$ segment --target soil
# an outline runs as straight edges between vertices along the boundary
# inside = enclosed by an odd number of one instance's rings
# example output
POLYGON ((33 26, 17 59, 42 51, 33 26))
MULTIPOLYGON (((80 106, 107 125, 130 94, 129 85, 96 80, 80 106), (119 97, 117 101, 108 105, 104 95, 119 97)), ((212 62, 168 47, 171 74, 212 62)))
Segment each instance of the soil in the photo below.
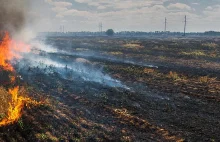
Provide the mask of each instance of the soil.
POLYGON ((109 75, 115 79, 119 80, 128 88, 112 87, 105 84, 92 81, 86 81, 81 78, 73 79, 64 78, 61 74, 55 71, 48 73, 43 69, 36 67, 28 71, 28 66, 18 71, 22 78, 16 83, 26 88, 29 96, 37 100, 46 100, 46 104, 37 107, 25 108, 22 118, 16 123, 12 125, 0 128, 0 141, 220 141, 220 137, 219 133, 220 129, 220 81, 219 77, 220 65, 220 39, 216 38, 147 39, 141 38, 128 38, 86 37, 82 38, 72 37, 65 37, 56 38, 52 37, 45 40, 47 43, 63 51, 67 51, 68 54, 64 52, 48 53, 44 55, 54 60, 58 60, 64 63, 78 60, 83 61, 84 66, 102 68, 102 72, 109 75))

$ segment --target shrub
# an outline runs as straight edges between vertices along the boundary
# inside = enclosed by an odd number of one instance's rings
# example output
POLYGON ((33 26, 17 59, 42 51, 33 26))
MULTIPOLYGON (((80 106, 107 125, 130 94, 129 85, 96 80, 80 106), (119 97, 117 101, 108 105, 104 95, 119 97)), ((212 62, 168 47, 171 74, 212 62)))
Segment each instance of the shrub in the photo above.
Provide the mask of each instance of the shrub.
POLYGON ((106 32, 107 35, 109 36, 113 36, 114 34, 114 30, 112 29, 108 29, 106 32))

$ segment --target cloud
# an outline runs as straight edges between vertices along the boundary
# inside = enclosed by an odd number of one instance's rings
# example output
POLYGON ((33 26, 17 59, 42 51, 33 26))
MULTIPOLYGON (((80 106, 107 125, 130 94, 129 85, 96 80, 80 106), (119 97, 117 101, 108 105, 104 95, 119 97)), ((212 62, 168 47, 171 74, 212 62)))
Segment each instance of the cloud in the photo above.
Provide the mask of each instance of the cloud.
POLYGON ((58 7, 67 7, 72 6, 72 3, 63 1, 60 1, 56 2, 58 1, 49 0, 45 0, 45 2, 51 5, 58 7))
POLYGON ((52 8, 53 11, 59 14, 60 13, 67 11, 68 9, 64 7, 56 7, 52 8))
POLYGON ((220 14, 220 6, 215 5, 204 1, 192 0, 189 2, 184 1, 184 3, 178 2, 175 0, 40 0, 46 2, 51 11, 48 15, 53 17, 56 24, 52 24, 55 26, 64 20, 65 21, 65 25, 71 29, 75 29, 82 30, 88 29, 92 31, 96 31, 98 23, 102 21, 103 23, 103 29, 108 28, 114 28, 120 30, 141 30, 146 31, 163 30, 164 24, 164 18, 167 17, 168 23, 168 29, 172 27, 172 31, 182 31, 183 20, 185 15, 187 16, 188 24, 187 22, 188 29, 195 30, 196 29, 205 30, 199 26, 203 22, 199 22, 202 20, 206 21, 216 19, 220 19, 219 12, 220 14))
POLYGON ((45 2, 53 6, 52 11, 54 11, 56 13, 56 17, 59 18, 64 18, 66 16, 84 16, 82 15, 87 16, 90 14, 86 11, 80 11, 72 8, 72 6, 73 4, 69 2, 61 1, 45 0, 45 2))
POLYGON ((68 2, 53 2, 53 5, 56 7, 68 7, 72 6, 72 3, 68 2))
POLYGON ((96 21, 99 20, 118 20, 125 19, 129 17, 136 17, 134 16, 140 17, 140 15, 149 13, 151 14, 159 11, 162 12, 167 9, 163 6, 164 2, 169 0, 148 0, 150 1, 142 0, 136 0, 138 1, 130 0, 113 0, 114 2, 107 0, 75 0, 76 2, 89 5, 97 8, 97 10, 101 10, 107 9, 109 10, 100 12, 95 11, 91 11, 79 10, 75 8, 72 7, 72 3, 60 1, 56 2, 52 0, 45 0, 45 2, 53 6, 52 10, 56 13, 56 17, 59 18, 63 18, 67 16, 71 16, 80 17, 78 16, 85 17, 83 18, 89 20, 91 19, 96 21))
POLYGON ((168 9, 181 10, 191 10, 193 9, 189 6, 185 4, 181 3, 177 3, 173 4, 172 3, 167 6, 168 9))
POLYGON ((99 10, 101 6, 102 8, 106 7, 104 8, 119 9, 129 9, 143 7, 147 7, 153 5, 163 4, 165 1, 169 1, 167 0, 147 0, 149 1, 143 0, 111 0, 113 1, 107 0, 75 0, 76 2, 86 4, 90 6, 94 6, 98 8, 99 10))
POLYGON ((101 6, 101 5, 96 8, 98 9, 106 9, 106 7, 105 6, 101 6))
POLYGON ((213 7, 209 6, 204 9, 206 10, 213 10, 213 7))
POLYGON ((220 10, 220 5, 216 5, 212 7, 210 6, 206 7, 204 11, 203 10, 203 14, 207 17, 205 18, 208 19, 211 21, 218 19, 220 19, 220 14, 219 16, 220 10))

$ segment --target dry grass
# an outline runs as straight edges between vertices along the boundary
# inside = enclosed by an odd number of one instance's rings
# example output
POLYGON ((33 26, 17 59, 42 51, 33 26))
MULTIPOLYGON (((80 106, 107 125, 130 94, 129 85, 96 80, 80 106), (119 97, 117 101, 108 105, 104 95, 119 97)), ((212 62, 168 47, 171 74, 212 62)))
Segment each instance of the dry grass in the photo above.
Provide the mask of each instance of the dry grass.
POLYGON ((74 50, 79 51, 88 51, 90 49, 82 48, 77 48, 74 50))
POLYGON ((203 47, 207 47, 211 49, 213 48, 217 48, 219 46, 215 43, 211 43, 213 42, 209 43, 203 43, 202 45, 203 47))
POLYGON ((0 87, 0 114, 1 116, 5 116, 7 112, 9 106, 8 102, 10 101, 10 96, 6 90, 2 87, 0 87))
POLYGON ((115 55, 122 55, 123 53, 119 51, 115 52, 110 52, 110 54, 115 55))
POLYGON ((195 51, 191 52, 181 52, 182 55, 195 56, 206 56, 206 54, 204 52, 200 51, 195 51))
POLYGON ((144 73, 149 74, 151 74, 155 72, 155 69, 147 68, 145 68, 144 71, 144 73))
MULTIPOLYGON (((140 129, 149 130, 152 132, 156 133, 156 136, 163 137, 164 140, 169 141, 183 142, 184 140, 184 139, 178 136, 173 135, 167 130, 163 128, 161 128, 152 124, 145 120, 133 115, 129 113, 127 109, 123 108, 125 109, 121 108, 123 109, 113 109, 112 112, 117 115, 118 115, 118 118, 121 118, 125 123, 129 123, 129 124, 134 126, 140 129)), ((122 140, 127 141, 133 141, 129 138, 131 137, 125 136, 127 137, 122 137, 122 140)))
POLYGON ((180 76, 175 72, 170 71, 168 75, 167 74, 168 78, 170 78, 174 80, 179 80, 180 78, 180 76))
POLYGON ((124 44, 123 47, 135 49, 140 49, 145 47, 140 45, 141 44, 133 43, 127 43, 129 44, 124 44))
POLYGON ((217 78, 211 78, 207 76, 203 76, 198 78, 199 82, 204 83, 210 83, 216 81, 217 78))
POLYGON ((210 53, 209 56, 214 58, 217 57, 218 57, 218 53, 215 51, 214 51, 210 53))

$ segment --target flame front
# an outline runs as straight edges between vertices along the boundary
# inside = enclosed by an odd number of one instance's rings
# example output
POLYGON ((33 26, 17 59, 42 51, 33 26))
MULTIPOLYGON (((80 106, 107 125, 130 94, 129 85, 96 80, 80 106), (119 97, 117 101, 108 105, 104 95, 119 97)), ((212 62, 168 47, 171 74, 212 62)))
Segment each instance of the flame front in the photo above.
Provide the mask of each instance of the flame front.
POLYGON ((12 60, 13 57, 9 49, 10 44, 10 40, 11 41, 8 33, 6 33, 1 44, 0 45, 0 66, 1 66, 6 70, 12 71, 14 70, 12 66, 9 62, 11 60, 12 60))
POLYGON ((21 117, 22 113, 21 112, 24 106, 24 104, 26 100, 26 99, 22 97, 18 97, 18 93, 19 87, 15 87, 14 89, 9 89, 9 92, 12 96, 12 100, 9 104, 8 112, 7 113, 7 117, 0 122, 0 126, 5 125, 11 124, 12 123, 16 121, 19 121, 17 120, 21 117))
POLYGON ((14 71, 14 69, 10 63, 9 63, 11 60, 20 58, 22 57, 18 54, 24 52, 29 52, 30 50, 30 46, 25 44, 21 42, 15 41, 11 39, 8 32, 6 32, 2 42, 1 41, 0 48, 0 66, 1 66, 6 70, 10 71, 14 71))
POLYGON ((19 119, 22 115, 22 111, 26 103, 27 104, 37 105, 41 104, 41 103, 22 96, 18 96, 19 92, 19 88, 18 86, 12 89, 9 89, 9 92, 12 98, 12 100, 13 101, 9 102, 9 106, 7 114, 7 117, 0 121, 0 126, 4 126, 10 124, 11 124, 19 120, 19 119))
MULTIPOLYGON (((1 41, 0 48, 0 66, 4 68, 3 69, 8 71, 15 72, 14 68, 13 67, 10 63, 11 60, 21 58, 21 57, 18 53, 24 52, 28 52, 30 51, 30 47, 24 43, 15 41, 10 38, 9 33, 6 32, 2 42, 1 41)), ((41 104, 41 103, 34 101, 29 98, 17 95, 19 94, 19 88, 18 86, 16 87, 11 89, 10 88, 8 92, 11 96, 11 102, 9 102, 9 107, 7 111, 7 117, 6 117, 0 121, 0 126, 3 126, 14 123, 14 122, 18 121, 22 114, 22 111, 25 105, 30 104, 36 105, 41 104)), ((15 76, 10 76, 10 82, 13 83, 15 82, 16 78, 15 76)), ((14 75, 16 74, 14 73, 13 73, 14 75)))

